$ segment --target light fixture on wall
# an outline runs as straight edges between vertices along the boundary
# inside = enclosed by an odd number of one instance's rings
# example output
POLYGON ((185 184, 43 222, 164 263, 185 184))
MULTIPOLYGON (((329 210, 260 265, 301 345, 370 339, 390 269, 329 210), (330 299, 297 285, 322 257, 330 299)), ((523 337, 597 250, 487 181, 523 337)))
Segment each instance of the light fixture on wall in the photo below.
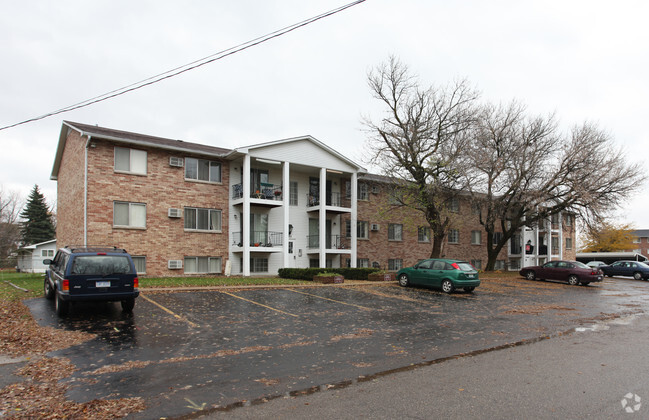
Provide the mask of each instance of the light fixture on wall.
POLYGON ((238 216, 235 212, 234 217, 235 221, 238 217, 238 216))

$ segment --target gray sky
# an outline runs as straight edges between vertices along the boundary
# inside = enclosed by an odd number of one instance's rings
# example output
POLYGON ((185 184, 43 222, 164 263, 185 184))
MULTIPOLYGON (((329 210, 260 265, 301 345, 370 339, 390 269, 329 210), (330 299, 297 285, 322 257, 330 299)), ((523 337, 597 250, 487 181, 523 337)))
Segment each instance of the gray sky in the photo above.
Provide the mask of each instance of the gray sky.
MULTIPOLYGON (((649 94, 649 4, 646 0, 594 1, 569 0, 517 1, 370 0, 277 39, 149 87, 95 105, 0 132, 0 185, 6 190, 16 190, 25 198, 35 183, 52 203, 56 200, 56 183, 49 180, 62 119, 228 148, 309 134, 362 164, 366 137, 361 122, 362 116, 380 117, 381 105, 371 98, 366 82, 367 72, 393 54, 418 74, 424 85, 444 85, 457 78, 466 78, 482 92, 482 99, 497 103, 516 99, 527 104, 530 114, 556 113, 564 129, 589 120, 611 133, 631 161, 647 162, 649 140, 645 124, 649 94)), ((147 1, 16 1, 0 0, 0 48, 3 60, 0 69, 0 127, 19 122, 136 82, 338 7, 352 0, 331 0, 147 1)), ((637 228, 649 228, 647 185, 624 207, 618 220, 631 223, 637 228)))

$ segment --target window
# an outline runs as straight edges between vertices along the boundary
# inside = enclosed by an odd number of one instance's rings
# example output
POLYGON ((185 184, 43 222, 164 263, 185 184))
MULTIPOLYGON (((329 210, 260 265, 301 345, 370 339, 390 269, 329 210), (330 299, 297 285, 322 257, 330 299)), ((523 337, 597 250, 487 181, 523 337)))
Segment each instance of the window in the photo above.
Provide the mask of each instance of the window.
POLYGON ((551 222, 554 226, 555 225, 559 223, 559 214, 552 214, 551 217, 551 222))
POLYGON ((370 264, 369 259, 365 258, 360 258, 358 259, 357 260, 357 267, 360 268, 369 268, 370 266, 370 264))
POLYGON ((510 259, 509 262, 509 266, 511 270, 519 270, 520 268, 520 260, 518 259, 510 259))
POLYGON ((428 227, 418 227, 418 242, 424 242, 428 243, 431 241, 430 236, 430 228, 428 227))
POLYGON ((471 207, 472 213, 474 215, 480 215, 481 211, 481 207, 480 203, 474 202, 471 207))
POLYGON ((480 245, 481 243, 481 231, 479 230, 472 230, 471 233, 471 244, 476 245, 480 245))
POLYGON ((448 233, 448 243, 454 244, 458 244, 459 242, 459 230, 455 229, 450 229, 448 233))
POLYGON ((563 217, 565 225, 568 226, 572 226, 572 215, 570 214, 565 214, 563 217))
POLYGON ((345 181, 345 197, 346 199, 350 199, 351 197, 351 181, 345 181))
POLYGON ((289 186, 289 205, 296 206, 298 205, 298 185, 297 181, 290 181, 289 186))
POLYGON ((147 152, 145 151, 125 148, 115 147, 114 154, 115 152, 114 161, 114 170, 117 172, 124 172, 136 174, 146 175, 147 171, 147 152))
POLYGON ((389 259, 388 262, 388 270, 395 271, 400 270, 403 266, 403 260, 401 259, 389 259))
POLYGON ((565 249, 569 250, 572 249, 572 238, 565 238, 565 249))
POLYGON ((221 164, 218 162, 192 158, 185 158, 185 178, 190 179, 211 182, 221 182, 221 164))
POLYGON ((144 228, 146 227, 146 204, 140 203, 118 202, 114 202, 114 226, 144 228))
POLYGON ((460 208, 459 200, 457 197, 453 197, 449 200, 448 205, 449 212, 450 211, 454 213, 458 213, 460 208))
POLYGON ((497 244, 502 240, 503 236, 502 232, 494 232, 493 237, 493 244, 497 244))
POLYGON ((503 260, 498 260, 495 262, 494 269, 497 270, 504 270, 505 268, 505 261, 503 260))
POLYGON ((136 272, 139 274, 145 274, 146 272, 146 257, 144 256, 132 256, 132 259, 135 266, 136 272))
POLYGON ((474 268, 478 270, 481 270, 482 268, 481 260, 470 260, 471 266, 472 264, 474 268))
POLYGON ((369 200, 369 190, 368 185, 363 183, 359 183, 358 186, 358 199, 361 200, 369 200))
POLYGON ((357 224, 357 238, 362 239, 368 239, 369 237, 369 223, 366 221, 358 221, 357 224))
POLYGON ((634 237, 633 242, 634 243, 641 243, 641 238, 637 237, 634 237))
POLYGON ((50 249, 45 249, 41 250, 41 256, 44 257, 50 257, 54 256, 54 250, 50 249))
POLYGON ((350 220, 346 220, 345 223, 345 237, 350 238, 351 238, 351 222, 350 220))
POLYGON ((220 231, 221 231, 221 210, 211 209, 195 208, 185 207, 185 215, 184 228, 188 230, 220 231))
POLYGON ((188 274, 196 274, 219 273, 221 272, 221 257, 184 257, 184 272, 188 274))
POLYGON ((253 272, 268 272, 268 258, 253 257, 255 258, 250 258, 250 271, 253 272))
POLYGON ((388 227, 388 240, 399 241, 403 240, 402 239, 402 235, 403 225, 399 224, 389 224, 388 227))

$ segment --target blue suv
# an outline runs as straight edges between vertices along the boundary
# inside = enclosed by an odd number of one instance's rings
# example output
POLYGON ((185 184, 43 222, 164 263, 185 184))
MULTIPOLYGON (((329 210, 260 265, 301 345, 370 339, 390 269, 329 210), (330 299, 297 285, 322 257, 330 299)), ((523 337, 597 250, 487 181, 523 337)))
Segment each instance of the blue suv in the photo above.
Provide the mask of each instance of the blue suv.
POLYGON ((111 302, 120 301, 124 312, 132 312, 135 303, 135 299, 139 294, 137 273, 131 257, 126 250, 113 247, 66 247, 58 250, 53 260, 47 259, 42 262, 50 267, 45 272, 44 287, 44 294, 47 299, 55 299, 56 315, 63 316, 69 312, 71 302, 80 301, 107 301, 111 302))

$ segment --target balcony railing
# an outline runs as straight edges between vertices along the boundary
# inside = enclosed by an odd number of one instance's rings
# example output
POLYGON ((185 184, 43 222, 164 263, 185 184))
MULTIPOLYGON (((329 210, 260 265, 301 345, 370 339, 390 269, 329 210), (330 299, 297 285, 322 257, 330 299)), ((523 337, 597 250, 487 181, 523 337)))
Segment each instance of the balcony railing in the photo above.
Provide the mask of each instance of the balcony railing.
MULTIPOLYGON (((326 237, 325 249, 349 249, 349 245, 348 240, 345 236, 339 235, 330 235, 326 237)), ((308 245, 307 247, 312 249, 315 248, 319 248, 319 235, 307 235, 308 245)))
MULTIPOLYGON (((332 192, 327 194, 326 201, 326 205, 328 206, 343 207, 343 203, 348 205, 349 200, 343 200, 341 194, 337 192, 332 192)), ((319 195, 307 194, 307 206, 310 207, 319 206, 319 195)))
MULTIPOLYGON (((263 231, 253 231, 250 242, 250 246, 257 247, 275 247, 283 245, 283 232, 263 231)), ((242 239, 242 232, 233 232, 233 245, 239 246, 243 246, 242 239)))
MULTIPOLYGON (((267 200, 282 201, 282 189, 281 185, 271 184, 265 183, 261 183, 259 187, 252 190, 251 189, 250 198, 262 199, 267 200)), ((243 198, 243 186, 240 182, 239 184, 234 184, 232 190, 232 199, 238 199, 243 198)))

